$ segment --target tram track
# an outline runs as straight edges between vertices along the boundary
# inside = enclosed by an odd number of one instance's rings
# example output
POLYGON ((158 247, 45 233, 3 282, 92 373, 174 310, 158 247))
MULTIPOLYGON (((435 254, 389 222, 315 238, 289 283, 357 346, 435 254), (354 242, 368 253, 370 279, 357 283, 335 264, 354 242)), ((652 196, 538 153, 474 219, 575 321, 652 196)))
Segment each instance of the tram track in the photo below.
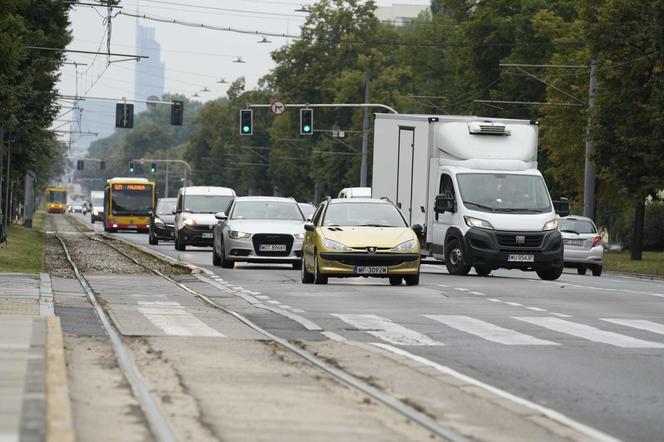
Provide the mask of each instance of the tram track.
MULTIPOLYGON (((295 355, 317 369, 322 371, 332 378, 384 405, 440 438, 453 442, 462 442, 468 439, 442 425, 434 419, 390 394, 362 380, 339 367, 331 365, 312 353, 264 329, 244 316, 219 304, 209 297, 174 279, 160 271, 147 265, 120 248, 98 237, 99 233, 84 231, 77 221, 65 216, 64 219, 82 235, 92 241, 105 245, 131 262, 179 287, 209 306, 235 319, 283 349, 295 355)), ((119 364, 143 411, 156 440, 161 441, 176 441, 171 425, 161 411, 154 397, 129 356, 129 352, 108 315, 99 302, 93 289, 74 261, 64 239, 60 235, 54 222, 53 217, 49 217, 55 236, 60 243, 70 265, 110 338, 119 364)), ((213 287, 212 281, 208 281, 204 278, 198 278, 213 287)))

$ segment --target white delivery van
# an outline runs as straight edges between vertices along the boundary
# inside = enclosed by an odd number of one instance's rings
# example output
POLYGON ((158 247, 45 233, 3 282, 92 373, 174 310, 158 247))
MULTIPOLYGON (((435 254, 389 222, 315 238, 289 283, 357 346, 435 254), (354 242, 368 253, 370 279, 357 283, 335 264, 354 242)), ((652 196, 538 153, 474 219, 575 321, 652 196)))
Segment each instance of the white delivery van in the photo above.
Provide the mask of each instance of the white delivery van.
POLYGON ((372 192, 370 187, 348 187, 350 188, 345 188, 340 191, 337 198, 371 198, 372 192))
POLYGON ((488 275, 492 270, 500 268, 536 271, 539 277, 546 280, 558 279, 563 269, 563 243, 558 228, 559 222, 543 177, 537 169, 538 124, 531 121, 461 116, 377 114, 375 119, 372 188, 374 197, 387 197, 396 204, 416 231, 420 232, 423 254, 444 260, 450 274, 465 276, 473 266, 479 275, 488 275))
POLYGON ((90 191, 91 216, 91 223, 94 223, 96 221, 103 221, 104 215, 104 191, 90 191))
POLYGON ((224 187, 200 186, 181 187, 178 192, 174 214, 174 244, 176 250, 185 251, 187 245, 209 247, 213 246, 213 230, 217 222, 215 214, 219 212, 226 212, 237 195, 233 189, 224 187))

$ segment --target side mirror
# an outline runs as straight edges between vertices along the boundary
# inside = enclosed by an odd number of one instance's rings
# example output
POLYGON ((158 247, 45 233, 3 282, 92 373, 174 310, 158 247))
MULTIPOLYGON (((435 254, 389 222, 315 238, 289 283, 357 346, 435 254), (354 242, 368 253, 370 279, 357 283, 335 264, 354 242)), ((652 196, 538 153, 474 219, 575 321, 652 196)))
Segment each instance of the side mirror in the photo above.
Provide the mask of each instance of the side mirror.
POLYGON ((313 218, 314 217, 310 216, 306 218, 306 222, 311 222, 313 218))
POLYGON ((455 202, 454 198, 447 197, 443 195, 437 195, 435 199, 434 212, 437 213, 442 213, 446 212, 455 213, 455 202))
POLYGON ((418 224, 415 224, 411 226, 411 229, 415 232, 417 236, 421 236, 424 230, 422 225, 418 224))
POLYGON ((154 215, 154 211, 153 210, 149 210, 148 215, 150 216, 154 215))
POLYGON ((309 222, 307 222, 304 225, 305 232, 306 231, 312 232, 315 231, 315 227, 313 223, 309 222))
POLYGON ((176 209, 172 209, 171 214, 175 215, 177 214, 177 210, 176 209))
POLYGON ((215 215, 215 217, 217 220, 224 221, 228 219, 228 217, 225 212, 217 212, 215 215))
POLYGON ((561 217, 564 217, 570 215, 569 202, 568 198, 564 197, 560 197, 559 200, 553 202, 555 212, 561 217))

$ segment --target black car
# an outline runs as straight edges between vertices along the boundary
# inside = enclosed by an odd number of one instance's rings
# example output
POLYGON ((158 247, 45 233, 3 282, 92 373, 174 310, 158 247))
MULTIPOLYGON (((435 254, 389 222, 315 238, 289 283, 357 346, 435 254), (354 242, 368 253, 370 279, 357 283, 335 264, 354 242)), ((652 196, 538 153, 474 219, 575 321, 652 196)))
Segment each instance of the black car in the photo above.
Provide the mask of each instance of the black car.
POLYGON ((149 244, 153 245, 157 245, 160 240, 173 240, 174 236, 174 221, 175 215, 173 214, 176 204, 176 198, 160 198, 157 203, 156 210, 150 215, 149 232, 149 244))

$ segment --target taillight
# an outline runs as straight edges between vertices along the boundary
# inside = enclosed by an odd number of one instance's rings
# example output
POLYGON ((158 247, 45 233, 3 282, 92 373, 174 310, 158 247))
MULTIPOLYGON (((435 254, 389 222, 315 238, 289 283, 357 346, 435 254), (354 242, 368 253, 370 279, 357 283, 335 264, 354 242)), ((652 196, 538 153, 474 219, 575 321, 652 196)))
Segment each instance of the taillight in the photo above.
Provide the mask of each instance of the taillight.
POLYGON ((592 247, 594 247, 600 244, 601 242, 601 237, 599 236, 595 236, 593 239, 592 243, 592 247))

